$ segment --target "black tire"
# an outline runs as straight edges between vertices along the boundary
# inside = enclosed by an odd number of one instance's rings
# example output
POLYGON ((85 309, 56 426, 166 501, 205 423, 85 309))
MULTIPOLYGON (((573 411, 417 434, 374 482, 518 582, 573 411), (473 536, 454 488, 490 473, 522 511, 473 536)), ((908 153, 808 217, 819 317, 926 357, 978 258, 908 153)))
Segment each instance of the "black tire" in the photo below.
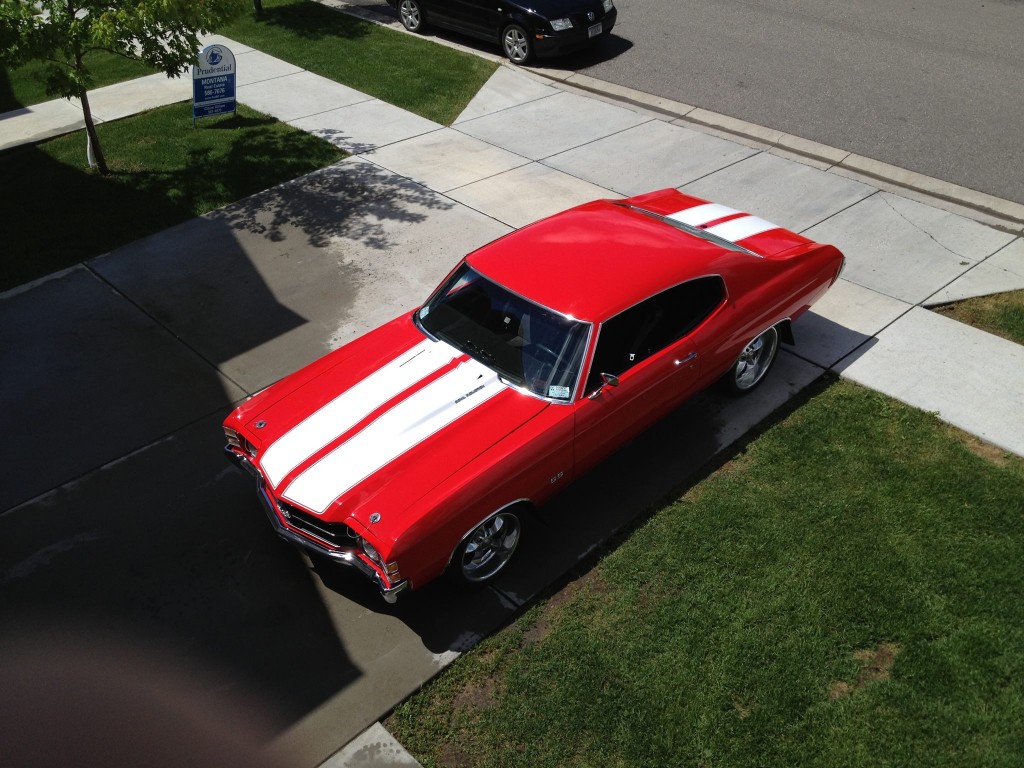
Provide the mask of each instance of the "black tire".
POLYGON ((521 506, 502 510, 481 523, 461 542, 454 552, 447 574, 455 581, 467 586, 482 585, 492 580, 511 560, 522 537, 525 518, 521 506))
POLYGON ((501 36, 503 52, 512 63, 522 65, 530 63, 534 57, 533 45, 529 35, 524 28, 516 24, 512 24, 504 28, 501 36))
POLYGON ((773 326, 752 339, 744 348, 734 364, 721 380, 723 387, 730 393, 737 396, 748 394, 761 384, 772 365, 778 353, 779 341, 778 329, 773 326))
POLYGON ((423 31, 425 23, 424 15, 420 3, 416 0, 399 0, 398 9, 400 20, 403 25, 409 32, 418 33, 423 31))

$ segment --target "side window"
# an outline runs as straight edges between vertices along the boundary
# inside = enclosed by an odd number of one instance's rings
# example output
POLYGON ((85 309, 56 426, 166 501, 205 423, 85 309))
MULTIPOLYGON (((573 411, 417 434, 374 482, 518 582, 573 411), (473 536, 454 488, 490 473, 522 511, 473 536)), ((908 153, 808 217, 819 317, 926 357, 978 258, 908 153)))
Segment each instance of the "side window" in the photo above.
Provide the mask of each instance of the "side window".
POLYGON ((599 332, 598 341, 586 387, 586 391, 591 391, 601 384, 601 373, 619 375, 635 363, 634 357, 632 340, 637 336, 642 320, 638 311, 639 307, 635 307, 621 313, 602 324, 599 332))
POLYGON ((588 378, 586 388, 589 392, 601 384, 601 373, 620 374, 691 332, 719 306, 725 296, 724 282, 717 275, 692 280, 664 291, 624 311, 602 324, 592 366, 588 378))
POLYGON ((710 276, 689 281, 666 291, 653 298, 665 307, 665 324, 657 341, 656 350, 683 337, 695 329, 719 306, 725 297, 725 287, 722 278, 718 276, 710 276))

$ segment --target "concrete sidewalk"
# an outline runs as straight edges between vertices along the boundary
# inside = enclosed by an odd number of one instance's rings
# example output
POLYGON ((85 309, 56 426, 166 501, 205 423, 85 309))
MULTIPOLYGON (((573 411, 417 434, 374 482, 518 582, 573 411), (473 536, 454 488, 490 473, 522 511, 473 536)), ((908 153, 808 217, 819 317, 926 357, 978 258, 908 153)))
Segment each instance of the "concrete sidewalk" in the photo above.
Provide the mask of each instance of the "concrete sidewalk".
MULTIPOLYGON (((212 366, 218 384, 138 437, 154 440, 215 411, 220 397, 235 400, 415 304, 460 254, 514 228, 584 201, 672 187, 758 215, 843 250, 849 260, 841 281, 795 328, 797 346, 780 360, 778 396, 784 399, 829 370, 928 411, 998 447, 1024 456, 1024 348, 929 312, 925 306, 1024 286, 1024 242, 1012 223, 1014 208, 979 215, 973 200, 939 200, 905 190, 903 180, 859 173, 834 150, 804 147, 704 114, 700 123, 642 95, 585 81, 587 92, 522 69, 502 66, 451 127, 442 126, 229 40, 210 38, 231 48, 238 59, 239 101, 343 147, 354 156, 336 166, 36 283, 0 295, 0 320, 52 305, 62 282, 75 281, 81 302, 126 303, 112 312, 143 313, 163 333, 158 340, 186 366, 212 366), (229 308, 244 306, 258 275, 276 310, 273 326, 241 349, 231 337, 229 308), (198 254, 222 242, 239 242, 239 257, 216 264, 198 254), (338 298, 317 298, 340 280, 374 288, 338 298), (305 237, 329 258, 311 262, 297 242, 305 237), (244 240, 241 234, 276 228, 278 236, 244 240), (82 290, 98 280, 104 283, 93 298, 82 290), (212 302, 201 299, 216 290, 231 294, 212 302)), ((364 675, 281 737, 281 752, 314 756, 328 766, 416 765, 375 720, 476 641, 472 635, 441 642, 442 652, 425 652, 417 637, 362 658, 350 649, 364 675), (337 754, 330 734, 354 735, 371 727, 337 754), (385 695, 378 692, 380 676, 399 682, 385 695)), ((156 76, 96 90, 92 108, 105 120, 190 97, 188 83, 156 76)), ((0 149, 75 129, 74 104, 55 102, 0 116, 0 149)), ((16 506, 90 471, 86 463, 63 474, 49 467, 16 506)), ((761 411, 736 410, 717 439, 719 448, 740 436, 761 411)), ((134 396, 142 409, 154 399, 155 380, 141 380, 134 396)), ((118 461, 133 448, 111 443, 106 461, 118 461)), ((514 607, 532 594, 507 591, 498 596, 514 607)), ((111 339, 84 333, 78 344, 112 345, 111 339)), ((82 367, 105 353, 81 349, 82 367)), ((24 483, 35 475, 27 457, 24 483)), ((24 430, 41 428, 28 415, 24 430)), ((59 380, 50 396, 61 398, 59 380)))

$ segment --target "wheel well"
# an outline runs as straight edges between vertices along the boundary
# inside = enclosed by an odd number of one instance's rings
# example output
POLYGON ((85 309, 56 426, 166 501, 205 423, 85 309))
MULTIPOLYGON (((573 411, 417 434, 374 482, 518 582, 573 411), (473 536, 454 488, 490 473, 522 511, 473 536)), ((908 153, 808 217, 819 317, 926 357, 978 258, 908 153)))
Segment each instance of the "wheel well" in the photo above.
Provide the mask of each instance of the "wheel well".
POLYGON ((535 504, 531 499, 522 498, 505 504, 489 513, 475 523, 462 535, 449 554, 446 568, 450 567, 455 555, 459 548, 473 532, 485 522, 502 512, 513 510, 519 511, 524 519, 535 519, 537 515, 537 509, 535 504))
POLYGON ((788 318, 783 320, 776 325, 781 341, 791 346, 795 345, 795 338, 792 329, 792 321, 788 318))
POLYGON ((526 33, 528 37, 532 34, 531 27, 526 18, 519 14, 511 14, 502 17, 498 31, 499 41, 503 36, 505 31, 509 26, 514 25, 521 27, 526 33))

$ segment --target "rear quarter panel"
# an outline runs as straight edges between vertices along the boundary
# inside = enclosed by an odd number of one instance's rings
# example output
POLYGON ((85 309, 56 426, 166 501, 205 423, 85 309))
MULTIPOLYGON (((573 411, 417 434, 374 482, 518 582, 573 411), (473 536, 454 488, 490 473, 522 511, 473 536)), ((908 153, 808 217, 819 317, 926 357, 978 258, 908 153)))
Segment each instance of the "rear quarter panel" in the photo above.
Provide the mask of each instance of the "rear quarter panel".
POLYGON ((809 243, 805 246, 767 258, 758 258, 740 255, 723 274, 728 294, 727 306, 697 336, 698 349, 703 356, 702 377, 710 381, 718 378, 730 368, 746 344, 766 329, 785 320, 795 320, 825 293, 838 276, 843 262, 842 254, 833 246, 809 243))

